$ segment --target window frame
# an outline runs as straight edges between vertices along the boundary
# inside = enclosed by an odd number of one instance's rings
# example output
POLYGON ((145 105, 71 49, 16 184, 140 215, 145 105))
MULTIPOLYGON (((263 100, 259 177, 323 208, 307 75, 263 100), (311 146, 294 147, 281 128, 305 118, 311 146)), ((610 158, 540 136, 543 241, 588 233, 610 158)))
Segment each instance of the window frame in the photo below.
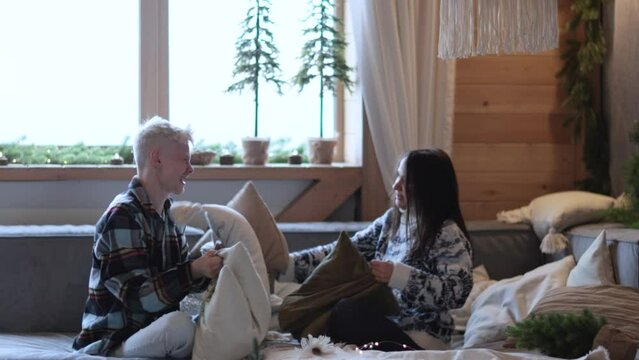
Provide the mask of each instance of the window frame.
MULTIPOLYGON (((158 115, 170 121, 169 110, 169 15, 169 0, 140 0, 140 119, 140 123, 154 115, 158 115)), ((345 144, 346 115, 345 102, 345 93, 344 85, 340 82, 336 85, 334 118, 335 126, 335 136, 338 140, 334 158, 334 162, 347 162, 362 163, 353 159, 360 158, 349 154, 355 151, 352 147, 345 144)), ((345 0, 336 0, 336 14, 343 20, 345 16, 345 0)))
MULTIPOLYGON (((140 43, 139 66, 140 70, 139 97, 139 124, 156 114, 169 120, 169 32, 168 0, 139 0, 140 10, 140 43)), ((363 167, 363 120, 363 102, 358 88, 352 93, 347 93, 343 85, 339 83, 335 92, 335 131, 338 143, 332 167, 363 167)), ((60 165, 33 165, 11 164, 0 168, 0 181, 82 180, 103 179, 128 179, 136 167, 129 165, 119 166, 97 165, 82 165, 78 166, 60 165), (113 175, 106 175, 109 171, 113 175)), ((235 165, 234 176, 245 179, 264 177, 259 168, 264 168, 264 174, 270 174, 270 167, 282 169, 282 164, 267 164, 261 167, 235 165)), ((219 171, 199 171, 203 179, 226 179, 219 171)), ((343 19, 346 12, 347 0, 337 0, 336 13, 343 19)), ((316 166, 310 165, 296 166, 295 170, 302 172, 308 171, 316 166)), ((210 165, 201 169, 205 170, 208 167, 228 169, 228 166, 210 165)), ((289 172, 280 178, 298 178, 289 172)))

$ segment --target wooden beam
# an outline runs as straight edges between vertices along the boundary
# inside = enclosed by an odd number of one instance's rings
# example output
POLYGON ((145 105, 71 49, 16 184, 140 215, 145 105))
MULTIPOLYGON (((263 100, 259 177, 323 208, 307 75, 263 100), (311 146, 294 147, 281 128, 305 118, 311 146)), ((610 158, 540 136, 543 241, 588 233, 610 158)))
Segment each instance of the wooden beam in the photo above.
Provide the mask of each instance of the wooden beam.
POLYGON ((312 184, 294 200, 290 203, 274 218, 279 222, 323 221, 329 216, 349 197, 362 186, 362 177, 361 173, 341 173, 330 176, 324 176, 320 179, 318 179, 312 184))

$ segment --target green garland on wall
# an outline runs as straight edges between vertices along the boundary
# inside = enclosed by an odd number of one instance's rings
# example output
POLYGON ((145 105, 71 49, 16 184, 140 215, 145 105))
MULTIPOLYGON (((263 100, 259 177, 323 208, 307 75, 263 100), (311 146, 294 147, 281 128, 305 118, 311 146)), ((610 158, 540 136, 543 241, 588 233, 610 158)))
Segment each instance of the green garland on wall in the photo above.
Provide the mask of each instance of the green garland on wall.
POLYGON ((566 48, 562 53, 560 58, 566 62, 561 70, 557 73, 557 77, 562 78, 562 84, 567 94, 562 106, 572 110, 565 118, 563 125, 573 127, 575 140, 583 133, 583 161, 589 176, 582 180, 577 181, 576 186, 581 189, 605 194, 609 194, 611 190, 611 184, 609 172, 609 162, 610 154, 607 122, 597 111, 594 96, 593 75, 595 71, 603 62, 607 50, 601 21, 602 5, 606 0, 574 0, 571 9, 573 16, 566 25, 566 32, 573 35, 566 42, 566 48), (584 37, 583 41, 577 40, 576 32, 583 25, 584 37))

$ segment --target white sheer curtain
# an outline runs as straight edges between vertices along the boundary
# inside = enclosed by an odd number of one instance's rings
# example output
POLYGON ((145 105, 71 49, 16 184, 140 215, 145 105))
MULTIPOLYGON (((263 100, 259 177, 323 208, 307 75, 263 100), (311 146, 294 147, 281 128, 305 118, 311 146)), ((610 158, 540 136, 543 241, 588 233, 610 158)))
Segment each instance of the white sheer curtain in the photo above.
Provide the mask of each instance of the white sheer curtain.
POLYGON ((364 104, 376 154, 385 185, 389 190, 392 185, 397 163, 401 155, 410 150, 427 147, 439 147, 450 153, 452 146, 452 116, 454 97, 454 62, 437 59, 439 18, 439 0, 350 0, 350 4, 357 57, 357 66, 364 104))

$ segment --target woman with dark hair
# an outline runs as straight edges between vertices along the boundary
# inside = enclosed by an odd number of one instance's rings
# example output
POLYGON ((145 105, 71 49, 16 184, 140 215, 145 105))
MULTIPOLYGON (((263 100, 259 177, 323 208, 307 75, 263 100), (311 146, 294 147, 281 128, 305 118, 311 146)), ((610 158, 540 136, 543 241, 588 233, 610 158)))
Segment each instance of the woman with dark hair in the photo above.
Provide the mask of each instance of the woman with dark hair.
MULTIPOLYGON (((399 163, 397 177, 393 185, 393 206, 367 228, 355 234, 351 240, 363 256, 369 261, 374 279, 391 287, 401 312, 396 316, 384 316, 370 299, 343 299, 333 308, 329 324, 329 334, 333 340, 360 345, 374 343, 376 349, 387 351, 409 349, 446 349, 454 326, 449 310, 463 306, 472 286, 471 247, 459 204, 457 180, 451 160, 444 151, 437 149, 423 149, 409 152, 399 163)), ((334 247, 335 243, 290 254, 296 280, 301 283, 334 247)))

